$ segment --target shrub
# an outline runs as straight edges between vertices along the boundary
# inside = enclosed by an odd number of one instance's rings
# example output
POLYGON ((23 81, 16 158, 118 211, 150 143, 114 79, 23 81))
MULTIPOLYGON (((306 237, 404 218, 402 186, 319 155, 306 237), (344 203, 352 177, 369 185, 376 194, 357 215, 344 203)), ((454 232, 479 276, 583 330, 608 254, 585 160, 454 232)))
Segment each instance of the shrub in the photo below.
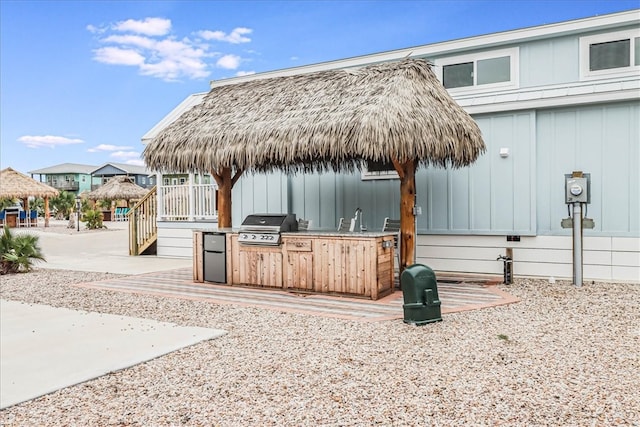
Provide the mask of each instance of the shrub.
POLYGON ((95 210, 86 210, 83 215, 83 221, 85 221, 87 229, 97 229, 106 228, 103 224, 103 215, 101 211, 95 210))
POLYGON ((11 274, 30 271, 34 262, 38 260, 45 261, 45 259, 38 244, 39 237, 31 234, 23 234, 13 235, 6 224, 0 237, 0 274, 11 274))
POLYGON ((58 196, 51 199, 51 204, 52 208, 56 213, 56 219, 68 219, 71 212, 75 206, 75 195, 72 193, 64 191, 61 191, 58 196))

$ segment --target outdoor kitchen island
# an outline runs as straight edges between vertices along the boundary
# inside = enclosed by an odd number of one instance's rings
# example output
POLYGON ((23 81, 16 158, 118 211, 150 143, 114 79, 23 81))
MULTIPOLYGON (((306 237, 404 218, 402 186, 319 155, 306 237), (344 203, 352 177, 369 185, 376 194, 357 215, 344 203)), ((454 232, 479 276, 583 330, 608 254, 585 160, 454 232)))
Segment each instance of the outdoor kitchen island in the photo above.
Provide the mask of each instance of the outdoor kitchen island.
POLYGON ((252 244, 242 243, 241 230, 234 229, 194 230, 194 261, 193 274, 195 282, 205 282, 204 239, 208 233, 224 233, 226 242, 226 284, 233 286, 238 285, 271 288, 297 292, 308 292, 363 297, 376 300, 392 292, 394 284, 394 243, 395 233, 383 232, 342 232, 315 230, 278 233, 279 244, 252 244))

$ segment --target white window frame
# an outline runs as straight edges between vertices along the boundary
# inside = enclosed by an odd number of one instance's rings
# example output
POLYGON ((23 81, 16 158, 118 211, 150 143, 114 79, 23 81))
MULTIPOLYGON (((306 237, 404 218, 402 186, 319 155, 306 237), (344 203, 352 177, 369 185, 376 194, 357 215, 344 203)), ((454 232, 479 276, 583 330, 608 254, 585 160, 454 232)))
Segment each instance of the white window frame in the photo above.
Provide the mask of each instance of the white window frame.
POLYGON ((640 38, 640 29, 629 29, 631 30, 620 31, 589 36, 580 37, 580 80, 591 80, 611 77, 632 76, 637 76, 640 71, 640 66, 635 65, 635 47, 634 49, 635 38, 640 38), (589 52, 590 45, 594 44, 618 41, 618 40, 630 39, 630 66, 591 71, 589 68, 590 59, 589 52))
POLYGON ((443 81, 443 70, 444 66, 473 62, 474 66, 474 84, 470 86, 461 87, 446 89, 453 94, 486 92, 498 89, 515 89, 519 87, 519 47, 505 49, 488 51, 479 53, 436 59, 434 62, 436 75, 442 83, 443 81), (477 62, 481 60, 500 58, 501 57, 510 57, 510 81, 477 85, 477 62))
POLYGON ((399 175, 398 175, 397 171, 393 170, 379 171, 368 171, 366 162, 363 162, 361 170, 361 180, 382 180, 395 179, 399 179, 399 175))

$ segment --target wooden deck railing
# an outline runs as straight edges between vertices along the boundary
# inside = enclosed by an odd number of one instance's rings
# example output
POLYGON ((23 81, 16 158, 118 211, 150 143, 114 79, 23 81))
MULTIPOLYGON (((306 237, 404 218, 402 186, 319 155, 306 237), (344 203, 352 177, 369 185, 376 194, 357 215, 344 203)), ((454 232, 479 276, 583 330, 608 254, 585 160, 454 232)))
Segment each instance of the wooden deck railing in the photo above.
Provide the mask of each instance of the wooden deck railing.
POLYGON ((215 185, 209 184, 186 184, 182 185, 164 185, 157 187, 159 204, 158 209, 159 217, 164 221, 181 221, 212 220, 217 218, 216 201, 216 189, 215 185))
POLYGON ((140 255, 151 248, 151 247, 157 240, 157 187, 154 186, 147 194, 144 198, 143 198, 131 208, 128 214, 129 230, 129 251, 130 255, 140 255))

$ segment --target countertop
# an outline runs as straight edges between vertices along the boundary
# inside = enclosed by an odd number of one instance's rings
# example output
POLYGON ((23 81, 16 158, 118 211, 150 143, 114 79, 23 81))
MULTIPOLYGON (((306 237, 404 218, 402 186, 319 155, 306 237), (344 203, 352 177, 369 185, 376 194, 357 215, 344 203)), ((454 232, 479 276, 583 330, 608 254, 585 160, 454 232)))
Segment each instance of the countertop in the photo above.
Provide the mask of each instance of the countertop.
MULTIPOLYGON (((396 232, 369 231, 359 232, 340 232, 332 230, 314 230, 310 230, 291 232, 283 232, 280 234, 284 237, 338 237, 343 238, 347 237, 362 238, 362 237, 369 238, 376 238, 388 236, 397 236, 396 232)), ((238 228, 213 228, 209 229, 194 229, 194 232, 211 232, 228 234, 229 233, 234 233, 236 234, 242 231, 238 228)))

